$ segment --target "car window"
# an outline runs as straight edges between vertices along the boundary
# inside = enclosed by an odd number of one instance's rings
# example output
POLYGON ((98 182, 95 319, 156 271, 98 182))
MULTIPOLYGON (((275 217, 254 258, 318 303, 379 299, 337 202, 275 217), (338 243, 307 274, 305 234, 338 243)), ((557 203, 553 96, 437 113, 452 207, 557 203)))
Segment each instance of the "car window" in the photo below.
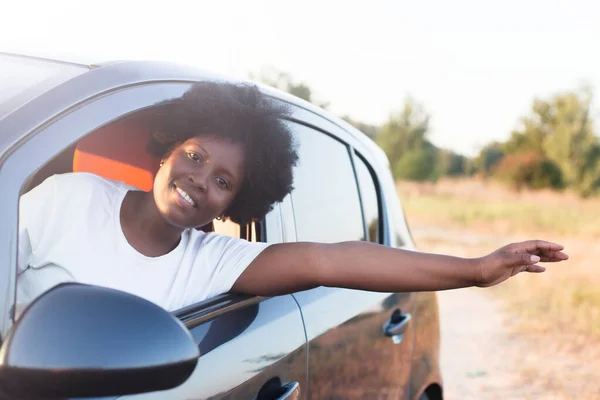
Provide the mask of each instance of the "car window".
POLYGON ((302 125, 294 124, 293 128, 298 145, 299 162, 294 172, 294 189, 292 197, 296 228, 298 241, 313 241, 329 243, 353 240, 362 240, 364 236, 364 229, 359 194, 348 148, 345 144, 325 134, 302 125))
MULTIPOLYGON (((145 141, 141 141, 139 148, 129 147, 125 157, 118 161, 114 161, 114 153, 107 154, 102 152, 102 145, 114 138, 114 132, 110 127, 119 126, 124 120, 118 120, 104 126, 102 130, 97 130, 92 133, 97 136, 94 142, 88 142, 85 150, 97 157, 102 154, 104 158, 102 163, 97 163, 92 166, 81 163, 83 155, 79 155, 79 163, 74 163, 74 153, 71 151, 61 155, 64 159, 60 164, 66 165, 69 169, 58 168, 54 162, 49 162, 40 169, 41 175, 47 179, 51 176, 73 171, 92 174, 108 179, 114 179, 111 173, 117 174, 117 181, 124 177, 127 170, 124 166, 135 165, 139 160, 139 154, 146 154, 145 141), (75 169, 76 164, 79 169, 75 169)), ((243 225, 238 224, 228 219, 224 220, 216 219, 210 224, 203 228, 203 230, 210 230, 222 235, 245 239, 251 242, 263 242, 267 239, 266 234, 269 229, 269 242, 281 242, 281 226, 279 208, 275 207, 266 217, 264 221, 258 221, 243 225)), ((23 310, 31 301, 36 296, 44 292, 46 288, 50 288, 63 281, 71 281, 75 279, 61 268, 57 266, 52 265, 44 268, 35 268, 37 274, 35 279, 43 282, 46 287, 37 288, 37 282, 33 278, 24 283, 27 278, 27 274, 21 274, 17 284, 18 302, 13 311, 15 321, 19 317, 23 310), (31 287, 32 292, 28 292, 31 287)), ((145 132, 141 129, 146 126, 143 118, 145 114, 140 114, 140 119, 130 119, 127 126, 128 132, 131 136, 131 132, 145 132)), ((27 254, 26 248, 30 244, 28 235, 20 235, 20 247, 26 250, 22 254, 27 254)))
POLYGON ((382 243, 380 221, 380 204, 377 187, 372 170, 358 153, 355 159, 355 167, 360 190, 364 217, 367 234, 366 240, 376 243, 382 243))

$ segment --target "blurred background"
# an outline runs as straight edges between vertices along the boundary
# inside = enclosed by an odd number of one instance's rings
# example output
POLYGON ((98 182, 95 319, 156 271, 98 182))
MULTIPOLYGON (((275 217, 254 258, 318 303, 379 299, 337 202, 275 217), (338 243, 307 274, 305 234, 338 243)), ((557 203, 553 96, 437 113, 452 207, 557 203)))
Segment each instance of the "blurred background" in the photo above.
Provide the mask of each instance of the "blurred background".
POLYGON ((86 62, 132 59, 160 60, 193 65, 225 75, 258 81, 280 88, 328 110, 361 129, 382 147, 388 156, 415 240, 421 250, 477 257, 511 241, 540 238, 563 243, 572 259, 540 276, 521 276, 501 286, 461 297, 441 292, 443 364, 448 398, 572 398, 596 398, 600 392, 600 269, 600 148, 597 93, 600 83, 600 55, 595 49, 600 35, 600 3, 592 1, 508 0, 499 3, 468 0, 373 1, 369 2, 337 1, 113 1, 89 2, 58 0, 50 2, 4 1, 0 18, 0 50, 86 62), (463 312, 475 326, 490 328, 462 330, 447 315, 463 312), (479 341, 484 335, 492 335, 495 340, 479 341))

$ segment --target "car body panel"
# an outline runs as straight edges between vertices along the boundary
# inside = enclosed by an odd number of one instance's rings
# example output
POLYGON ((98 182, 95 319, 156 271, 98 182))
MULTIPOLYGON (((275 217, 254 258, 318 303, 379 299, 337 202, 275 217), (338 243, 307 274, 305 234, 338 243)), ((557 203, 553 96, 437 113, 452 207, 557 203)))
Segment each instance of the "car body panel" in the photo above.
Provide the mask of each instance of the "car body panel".
POLYGON ((253 399, 265 383, 273 377, 280 377, 284 383, 296 381, 300 383, 301 399, 305 399, 304 395, 307 372, 306 363, 306 342, 301 315, 297 304, 291 295, 270 298, 223 315, 194 327, 190 330, 200 349, 201 354, 195 371, 185 383, 176 388, 166 391, 123 397, 142 400, 161 399, 185 400, 190 399, 253 399))
POLYGON ((341 398, 348 399, 381 398, 405 398, 408 392, 413 340, 413 329, 409 329, 397 345, 391 338, 384 335, 383 326, 389 319, 396 308, 411 313, 410 295, 368 292, 355 290, 322 287, 294 294, 302 308, 309 344, 309 376, 308 391, 311 399, 341 398))
MULTIPOLYGON (((311 290, 295 293, 294 296, 302 308, 309 346, 309 397, 313 399, 330 398, 404 398, 408 395, 414 335, 411 323, 400 341, 384 335, 383 327, 396 309, 409 314, 413 313, 412 293, 382 293, 336 288, 319 287, 311 290)), ((372 151, 355 136, 336 125, 313 114, 302 118, 295 112, 296 121, 312 129, 292 125, 291 129, 299 135, 297 139, 301 145, 313 135, 328 135, 360 152, 362 156, 378 174, 381 163, 373 162, 380 154, 372 151)), ((317 163, 319 169, 325 173, 330 170, 333 176, 335 169, 322 150, 310 146, 308 151, 311 156, 307 163, 317 163)), ((380 195, 383 227, 382 243, 389 245, 392 236, 393 221, 388 221, 385 197, 380 195)), ((284 224, 288 230, 300 218, 292 206, 292 210, 284 211, 284 224)), ((381 194, 390 189, 377 179, 381 194)), ((297 187, 291 195, 292 204, 299 191, 307 188, 297 187)), ((291 234, 286 241, 295 241, 291 234)), ((301 161, 299 168, 304 167, 301 161)), ((325 220, 324 224, 331 223, 325 220)))

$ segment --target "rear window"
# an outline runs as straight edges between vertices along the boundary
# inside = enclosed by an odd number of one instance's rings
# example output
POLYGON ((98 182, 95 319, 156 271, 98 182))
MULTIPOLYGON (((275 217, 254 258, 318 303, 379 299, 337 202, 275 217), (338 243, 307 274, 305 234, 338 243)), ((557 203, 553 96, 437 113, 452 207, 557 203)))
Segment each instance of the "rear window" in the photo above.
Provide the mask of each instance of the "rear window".
POLYGON ((297 237, 297 241, 311 241, 329 243, 341 242, 351 240, 364 240, 365 232, 358 188, 347 145, 323 133, 299 124, 292 124, 298 145, 299 162, 294 171, 294 190, 292 194, 292 199, 297 237))
POLYGON ((0 54, 0 120, 4 117, 24 104, 46 91, 75 76, 87 71, 84 67, 69 64, 4 54, 0 54))

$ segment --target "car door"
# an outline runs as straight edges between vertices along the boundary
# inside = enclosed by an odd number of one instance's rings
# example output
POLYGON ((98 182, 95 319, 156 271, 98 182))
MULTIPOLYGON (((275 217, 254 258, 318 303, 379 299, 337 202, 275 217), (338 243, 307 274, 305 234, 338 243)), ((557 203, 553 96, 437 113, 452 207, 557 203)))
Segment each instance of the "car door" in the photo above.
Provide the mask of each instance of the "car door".
MULTIPOLYGON (((274 399, 305 399, 305 389, 307 378, 307 349, 300 309, 291 295, 264 298, 242 295, 229 294, 174 312, 190 330, 199 347, 201 355, 195 370, 191 377, 179 387, 167 391, 123 397, 142 400, 157 399, 274 399)), ((237 236, 236 232, 242 232, 241 236, 251 241, 263 239, 271 243, 282 242, 282 227, 279 207, 275 207, 267 216, 264 224, 246 227, 224 227, 224 232, 237 236)))
MULTIPOLYGON (((103 67, 76 78, 76 82, 70 82, 40 96, 0 122, 0 153, 0 185, 3 189, 0 236, 8 240, 2 242, 0 271, 6 279, 0 313, 4 335, 12 323, 11 311, 15 296, 18 200, 21 189, 32 174, 67 147, 86 134, 121 117, 182 95, 194 79, 203 79, 192 75, 179 76, 176 71, 156 71, 137 62, 131 70, 125 65, 103 67), (127 83, 128 75, 133 81, 127 83)), ((299 306, 291 295, 266 298, 228 294, 180 310, 175 313, 189 328, 201 351, 201 356, 194 373, 183 385, 166 392, 142 394, 130 397, 141 398, 199 399, 204 398, 254 398, 266 385, 274 389, 260 396, 265 399, 276 398, 286 391, 278 389, 285 384, 290 398, 303 398, 307 371, 306 340, 299 306)), ((282 226, 279 208, 275 208, 256 229, 239 229, 249 233, 248 240, 282 241, 282 226)))
MULTIPOLYGON (((309 344, 309 399, 324 399, 405 398, 407 393, 414 330, 410 318, 412 305, 410 293, 379 293, 345 289, 320 287, 293 294, 302 308, 309 344), (390 326, 397 329, 397 335, 387 336, 382 327, 391 320, 395 323, 390 326)), ((285 225, 294 224, 297 241, 338 242, 352 240, 368 240, 384 244, 390 242, 385 206, 374 170, 365 158, 339 138, 295 122, 293 126, 299 146, 299 163, 295 171, 294 190, 291 195, 293 209, 284 210, 285 225)))

